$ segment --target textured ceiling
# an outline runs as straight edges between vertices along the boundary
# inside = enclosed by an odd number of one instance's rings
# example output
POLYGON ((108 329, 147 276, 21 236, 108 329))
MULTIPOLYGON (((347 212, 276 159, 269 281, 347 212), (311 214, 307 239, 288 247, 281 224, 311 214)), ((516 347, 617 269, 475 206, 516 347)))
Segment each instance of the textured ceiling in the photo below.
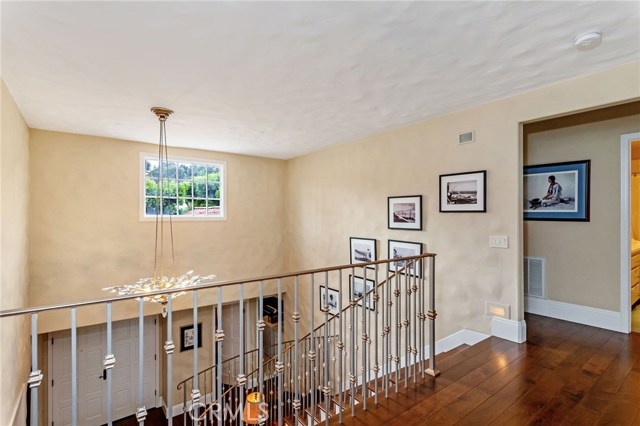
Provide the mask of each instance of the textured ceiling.
POLYGON ((163 2, 1 2, 2 75, 30 127, 151 142, 157 142, 157 121, 149 111, 150 106, 164 106, 177 110, 167 126, 170 145, 280 158, 289 158, 360 137, 495 100, 560 81, 640 59, 640 2, 163 2), (573 37, 587 30, 603 31, 603 43, 595 50, 579 52, 573 46, 573 37))

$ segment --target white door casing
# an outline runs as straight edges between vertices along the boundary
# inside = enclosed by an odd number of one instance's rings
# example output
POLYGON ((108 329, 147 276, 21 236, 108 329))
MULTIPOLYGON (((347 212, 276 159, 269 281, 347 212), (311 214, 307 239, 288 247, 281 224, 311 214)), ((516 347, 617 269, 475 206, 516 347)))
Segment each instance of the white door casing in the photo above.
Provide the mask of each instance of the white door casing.
POLYGON ((620 284, 620 322, 619 331, 625 333, 631 333, 631 314, 630 310, 631 302, 631 278, 630 247, 631 243, 630 214, 631 207, 630 202, 631 157, 631 143, 635 140, 640 140, 640 132, 621 135, 620 139, 621 155, 621 208, 620 264, 621 275, 620 284))

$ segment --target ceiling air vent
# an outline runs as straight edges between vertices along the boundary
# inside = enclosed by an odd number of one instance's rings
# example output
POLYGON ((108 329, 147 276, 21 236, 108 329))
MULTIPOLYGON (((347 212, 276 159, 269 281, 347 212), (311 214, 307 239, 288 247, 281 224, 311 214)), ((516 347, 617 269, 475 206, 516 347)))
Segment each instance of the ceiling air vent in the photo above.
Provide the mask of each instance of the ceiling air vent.
POLYGON ((524 271, 525 293, 527 296, 541 298, 546 298, 545 267, 545 258, 537 257, 524 257, 524 271))
POLYGON ((459 140, 459 144, 465 144, 474 142, 475 140, 473 131, 469 131, 469 132, 462 133, 458 135, 459 140))

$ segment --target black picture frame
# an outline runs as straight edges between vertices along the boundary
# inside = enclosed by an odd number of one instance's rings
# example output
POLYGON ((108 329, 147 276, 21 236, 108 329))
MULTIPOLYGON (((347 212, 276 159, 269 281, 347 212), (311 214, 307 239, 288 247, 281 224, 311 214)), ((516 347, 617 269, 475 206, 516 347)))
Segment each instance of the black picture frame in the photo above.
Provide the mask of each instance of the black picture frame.
POLYGON ((487 210, 487 187, 486 170, 469 172, 445 174, 439 176, 439 211, 442 213, 485 213, 487 210))
POLYGON ((365 282, 364 277, 349 275, 349 283, 350 297, 353 299, 360 298, 358 301, 358 306, 362 306, 362 295, 366 292, 369 294, 365 297, 367 303, 366 304, 367 309, 375 311, 376 307, 376 303, 373 297, 373 292, 369 293, 374 288, 375 284, 375 280, 367 278, 365 282))
POLYGON ((337 290, 330 287, 329 286, 328 290, 326 286, 319 286, 319 299, 320 310, 324 313, 324 306, 325 288, 328 294, 329 298, 328 308, 331 315, 339 315, 339 304, 340 292, 337 290))
MULTIPOLYGON (((180 327, 180 350, 181 352, 189 350, 193 350, 194 346, 194 333, 193 335, 194 325, 193 324, 189 325, 180 327)), ((198 348, 202 348, 202 324, 200 321, 198 324, 198 348)))
MULTIPOLYGON (((350 263, 353 264, 371 262, 377 260, 377 240, 368 238, 350 237, 350 263)), ((367 268, 375 269, 375 265, 368 265, 367 268)))
POLYGON ((387 197, 387 205, 388 229, 421 231, 423 226, 422 221, 422 195, 412 195, 410 196, 393 196, 387 197))
POLYGON ((527 166, 523 167, 523 219, 531 221, 573 221, 590 222, 590 178, 591 160, 579 160, 581 161, 562 162, 527 166))
MULTIPOLYGON (((388 259, 392 259, 400 257, 406 257, 417 256, 423 254, 424 248, 424 244, 420 242, 414 242, 394 240, 388 240, 388 259)), ((415 263, 415 267, 410 267, 408 271, 409 275, 414 275, 421 279, 422 275, 422 262, 419 261, 415 263)), ((405 261, 395 262, 396 261, 388 263, 388 268, 390 272, 395 272, 403 268, 405 264, 405 261)), ((406 270, 402 272, 402 274, 407 274, 406 270)))

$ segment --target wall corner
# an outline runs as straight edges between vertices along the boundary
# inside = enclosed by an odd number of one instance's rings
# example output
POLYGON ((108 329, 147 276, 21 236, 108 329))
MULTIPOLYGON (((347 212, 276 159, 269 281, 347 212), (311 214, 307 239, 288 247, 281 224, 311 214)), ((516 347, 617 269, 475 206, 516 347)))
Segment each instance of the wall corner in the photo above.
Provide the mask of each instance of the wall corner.
POLYGON ((501 338, 518 343, 522 343, 526 341, 526 322, 523 320, 513 320, 497 317, 492 317, 491 330, 492 335, 501 338))

